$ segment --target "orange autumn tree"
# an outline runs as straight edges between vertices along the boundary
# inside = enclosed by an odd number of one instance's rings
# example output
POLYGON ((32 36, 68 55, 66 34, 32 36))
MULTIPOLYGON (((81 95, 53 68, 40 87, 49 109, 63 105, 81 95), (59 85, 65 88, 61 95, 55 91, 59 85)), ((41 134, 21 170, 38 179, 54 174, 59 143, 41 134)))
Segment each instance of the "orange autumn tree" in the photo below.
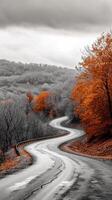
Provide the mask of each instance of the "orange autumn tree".
POLYGON ((33 111, 36 112, 47 111, 49 108, 49 104, 48 106, 47 100, 50 95, 50 92, 46 91, 41 91, 39 95, 35 96, 34 95, 33 102, 33 111))
POLYGON ((72 92, 72 100, 75 101, 76 109, 77 114, 80 118, 84 128, 87 134, 88 140, 90 140, 94 138, 105 134, 106 134, 109 138, 112 133, 112 34, 108 33, 109 34, 103 34, 92 46, 89 50, 88 54, 85 58, 84 56, 82 63, 80 63, 82 67, 82 72, 77 78, 77 82, 72 92))
POLYGON ((32 92, 30 90, 29 93, 28 91, 26 95, 29 102, 30 103, 31 103, 34 97, 33 96, 32 92))

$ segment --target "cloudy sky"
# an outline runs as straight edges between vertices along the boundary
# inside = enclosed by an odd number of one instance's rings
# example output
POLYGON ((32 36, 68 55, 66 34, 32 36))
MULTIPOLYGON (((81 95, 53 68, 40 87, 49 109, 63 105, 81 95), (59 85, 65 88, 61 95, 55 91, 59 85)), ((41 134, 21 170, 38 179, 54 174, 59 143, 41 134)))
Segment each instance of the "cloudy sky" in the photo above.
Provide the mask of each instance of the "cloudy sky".
POLYGON ((28 62, 45 63, 71 67, 78 63, 80 60, 81 53, 86 46, 89 45, 98 37, 101 32, 109 31, 111 29, 112 17, 112 0, 0 0, 0 59, 7 59, 17 61, 28 62))

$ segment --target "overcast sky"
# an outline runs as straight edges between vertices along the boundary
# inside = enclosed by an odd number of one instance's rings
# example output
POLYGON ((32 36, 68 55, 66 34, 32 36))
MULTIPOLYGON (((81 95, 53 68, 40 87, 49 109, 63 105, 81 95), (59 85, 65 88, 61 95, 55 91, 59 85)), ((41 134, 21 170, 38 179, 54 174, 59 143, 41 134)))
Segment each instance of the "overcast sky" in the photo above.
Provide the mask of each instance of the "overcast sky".
POLYGON ((0 58, 18 61, 28 62, 45 63, 66 66, 73 66, 79 62, 81 54, 85 46, 90 45, 98 36, 102 32, 108 31, 111 29, 112 15, 112 0, 0 0, 0 58))

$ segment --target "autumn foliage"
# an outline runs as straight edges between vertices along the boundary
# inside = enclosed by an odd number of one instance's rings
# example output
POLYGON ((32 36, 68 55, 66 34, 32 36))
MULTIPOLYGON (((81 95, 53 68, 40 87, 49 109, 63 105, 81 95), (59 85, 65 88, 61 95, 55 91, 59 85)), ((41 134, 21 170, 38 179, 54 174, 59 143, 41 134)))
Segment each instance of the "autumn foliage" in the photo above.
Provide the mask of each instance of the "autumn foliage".
POLYGON ((48 108, 47 100, 50 94, 48 91, 44 91, 40 92, 40 94, 36 96, 34 96, 33 103, 33 109, 35 112, 39 112, 47 110, 48 108))
POLYGON ((35 112, 39 112, 46 111, 50 109, 49 106, 49 105, 47 101, 49 96, 50 96, 50 92, 46 91, 41 91, 38 95, 34 95, 30 92, 27 93, 27 98, 29 102, 30 104, 31 102, 32 110, 35 112))
POLYGON ((33 96, 32 92, 30 90, 29 93, 28 91, 26 95, 29 102, 30 103, 31 103, 34 97, 33 96))
POLYGON ((103 34, 92 46, 88 51, 88 54, 84 57, 82 62, 80 63, 82 67, 82 72, 77 78, 77 82, 72 92, 72 100, 75 101, 76 109, 76 111, 81 120, 81 121, 86 132, 88 137, 88 140, 90 140, 97 136, 97 137, 105 134, 108 137, 110 137, 112 133, 112 36, 109 32, 109 34, 103 34))

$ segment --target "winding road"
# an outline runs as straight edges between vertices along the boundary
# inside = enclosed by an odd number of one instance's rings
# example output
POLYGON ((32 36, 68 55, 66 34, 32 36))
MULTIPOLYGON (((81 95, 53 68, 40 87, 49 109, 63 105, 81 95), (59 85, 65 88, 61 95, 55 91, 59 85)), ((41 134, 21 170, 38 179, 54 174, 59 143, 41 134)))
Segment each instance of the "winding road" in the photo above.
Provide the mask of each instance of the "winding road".
POLYGON ((112 191, 111 187, 112 183, 112 165, 111 161, 106 161, 98 160, 87 158, 64 152, 59 149, 59 145, 65 142, 79 137, 84 134, 81 130, 66 128, 61 126, 61 123, 68 119, 64 117, 51 121, 50 125, 56 128, 70 132, 65 136, 57 138, 49 139, 42 141, 36 142, 25 147, 25 148, 34 158, 34 164, 31 166, 15 174, 9 175, 4 178, 0 180, 0 200, 26 200, 24 199, 33 200, 98 200, 96 199, 111 200, 112 198, 112 191))

